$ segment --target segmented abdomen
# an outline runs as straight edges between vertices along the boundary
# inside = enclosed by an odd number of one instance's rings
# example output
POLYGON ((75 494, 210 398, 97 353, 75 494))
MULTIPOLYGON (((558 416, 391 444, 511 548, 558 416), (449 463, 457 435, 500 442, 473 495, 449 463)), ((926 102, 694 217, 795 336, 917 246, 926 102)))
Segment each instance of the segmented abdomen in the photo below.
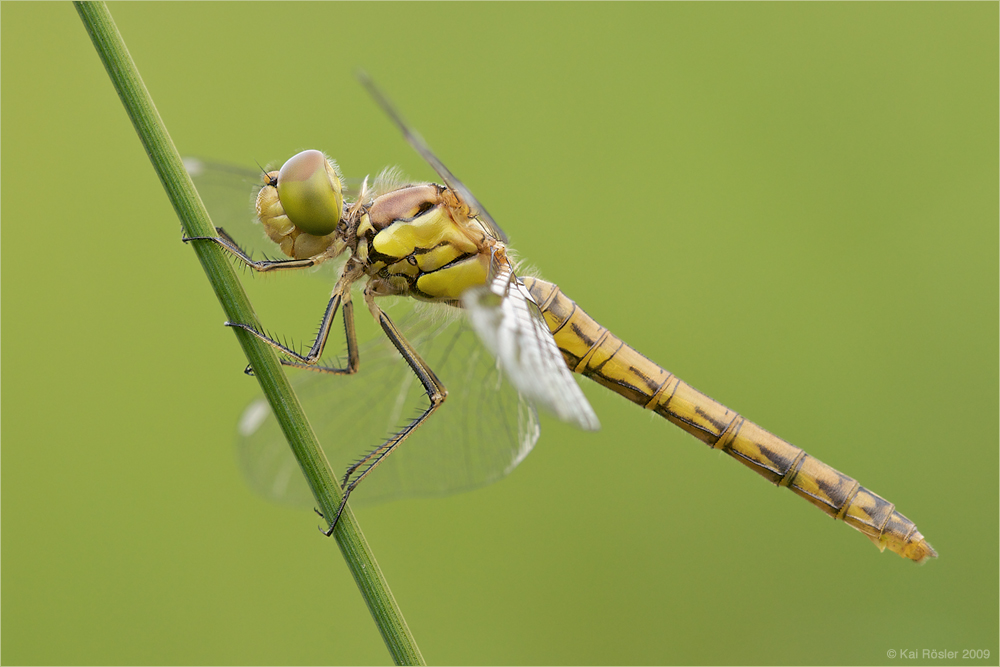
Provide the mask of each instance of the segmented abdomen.
POLYGON ((863 487, 856 481, 765 430, 693 388, 633 349, 588 315, 552 283, 525 277, 524 282, 540 307, 570 369, 605 386, 633 402, 657 413, 713 448, 720 449, 778 486, 785 486, 835 519, 841 520, 864 534, 882 550, 887 547, 902 556, 919 562, 937 555, 911 521, 895 510, 893 504, 863 487))

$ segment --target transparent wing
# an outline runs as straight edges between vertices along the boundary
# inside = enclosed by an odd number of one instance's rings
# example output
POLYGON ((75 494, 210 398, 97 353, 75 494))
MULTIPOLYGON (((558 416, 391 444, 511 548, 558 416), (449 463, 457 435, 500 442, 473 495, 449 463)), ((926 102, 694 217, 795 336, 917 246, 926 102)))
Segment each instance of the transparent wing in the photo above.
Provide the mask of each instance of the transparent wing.
POLYGON ((262 171, 249 169, 185 156, 184 161, 186 169, 194 182, 215 226, 224 228, 244 249, 259 254, 267 252, 275 254, 278 248, 265 235, 262 226, 255 221, 254 203, 257 193, 262 185, 262 171))
POLYGON ((472 214, 480 220, 492 236, 505 244, 509 242, 507 236, 484 207, 472 193, 443 163, 433 152, 423 138, 404 121, 399 113, 388 99, 363 70, 358 70, 356 74, 359 80, 376 102, 401 131, 408 142, 435 171, 441 178, 446 186, 454 192, 463 202, 469 206, 472 214))
MULTIPOLYGON (((530 452, 539 436, 538 416, 531 404, 502 378, 494 358, 480 342, 463 315, 445 322, 416 312, 407 304, 398 304, 411 312, 402 317, 391 308, 387 311, 449 390, 445 403, 358 486, 351 500, 369 504, 398 498, 443 495, 486 485, 508 474, 530 452)), ((333 376, 301 371, 291 380, 329 460, 338 475, 363 454, 375 447, 409 420, 428 402, 419 383, 384 335, 360 348, 360 371, 352 376, 333 376)), ((254 489, 271 500, 312 507, 315 501, 266 402, 261 398, 248 406, 239 424, 238 453, 243 470, 254 489)))
POLYGON ((500 365, 513 385, 532 402, 546 409, 560 419, 585 430, 596 430, 600 427, 596 415, 566 365, 562 355, 537 305, 525 286, 510 271, 507 264, 492 281, 490 287, 475 288, 464 292, 463 302, 473 326, 485 344, 496 356, 500 365))

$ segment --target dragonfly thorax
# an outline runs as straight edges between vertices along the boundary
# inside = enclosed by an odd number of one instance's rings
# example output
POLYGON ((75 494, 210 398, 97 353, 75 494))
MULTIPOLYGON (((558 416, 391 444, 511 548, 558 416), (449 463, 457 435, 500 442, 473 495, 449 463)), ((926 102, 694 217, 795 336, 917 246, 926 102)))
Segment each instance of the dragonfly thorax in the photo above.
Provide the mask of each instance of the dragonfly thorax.
POLYGON ((422 300, 454 302, 469 288, 486 283, 491 249, 496 242, 487 235, 476 218, 468 216, 468 208, 455 207, 449 189, 433 184, 420 184, 402 187, 376 198, 360 219, 357 229, 358 243, 356 254, 367 263, 366 272, 371 278, 378 293, 411 296, 422 300))

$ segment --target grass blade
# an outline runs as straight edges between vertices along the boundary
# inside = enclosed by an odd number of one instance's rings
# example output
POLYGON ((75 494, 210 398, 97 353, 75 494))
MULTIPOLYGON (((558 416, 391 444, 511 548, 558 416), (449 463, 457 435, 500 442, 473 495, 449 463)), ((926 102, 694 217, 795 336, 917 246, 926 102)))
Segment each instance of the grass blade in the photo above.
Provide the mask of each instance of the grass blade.
MULTIPOLYGON (((76 7, 121 100, 180 220, 185 234, 189 236, 213 236, 215 229, 116 27, 107 7, 103 2, 76 2, 76 7)), ((274 352, 270 347, 236 327, 234 332, 300 464, 319 506, 327 516, 333 516, 341 498, 341 490, 274 352)), ((418 648, 349 507, 341 518, 334 536, 396 664, 424 664, 418 648)), ((230 322, 257 323, 256 316, 228 258, 215 243, 191 243, 230 322)))

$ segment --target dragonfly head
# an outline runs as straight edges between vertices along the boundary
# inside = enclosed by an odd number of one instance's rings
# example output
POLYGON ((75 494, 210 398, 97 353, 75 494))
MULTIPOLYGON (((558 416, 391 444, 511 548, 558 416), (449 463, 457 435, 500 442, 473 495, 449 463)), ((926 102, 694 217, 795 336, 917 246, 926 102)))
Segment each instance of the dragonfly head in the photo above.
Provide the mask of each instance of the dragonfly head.
POLYGON ((315 236, 324 236, 333 232, 340 219, 343 208, 343 199, 341 182, 335 165, 318 150, 308 150, 297 154, 286 161, 278 172, 277 193, 286 214, 300 230, 315 236))
POLYGON ((336 231, 343 215, 343 194, 340 174, 336 164, 318 150, 306 150, 292 157, 279 170, 264 174, 264 185, 258 194, 256 205, 258 217, 269 237, 278 244, 286 255, 300 259, 314 256, 337 247, 336 231))

